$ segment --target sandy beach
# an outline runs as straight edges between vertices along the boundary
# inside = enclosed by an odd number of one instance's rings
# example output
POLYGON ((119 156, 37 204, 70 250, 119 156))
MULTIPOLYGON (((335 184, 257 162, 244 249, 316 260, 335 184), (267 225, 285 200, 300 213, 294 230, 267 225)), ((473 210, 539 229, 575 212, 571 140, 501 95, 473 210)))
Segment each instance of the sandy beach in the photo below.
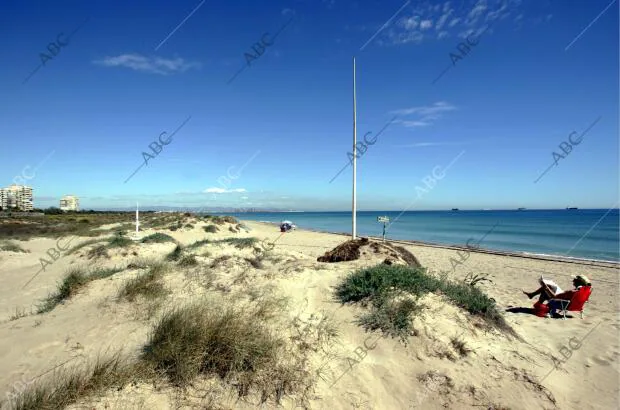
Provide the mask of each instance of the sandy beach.
MULTIPOLYGON (((324 347, 318 337, 304 353, 303 361, 309 382, 303 404, 297 395, 285 395, 279 405, 284 408, 343 409, 458 409, 469 408, 518 409, 609 409, 618 407, 620 386, 618 359, 620 335, 618 309, 619 265, 611 263, 508 255, 470 249, 398 243, 409 251, 431 272, 445 272, 451 280, 463 280, 469 272, 488 275, 488 280, 475 285, 496 301, 497 306, 518 337, 480 327, 469 313, 447 302, 441 295, 429 294, 424 299, 425 308, 413 321, 416 332, 404 343, 397 338, 383 337, 380 331, 367 332, 356 320, 366 308, 359 304, 342 304, 334 298, 334 289, 350 272, 382 262, 370 254, 353 261, 333 263, 317 262, 319 256, 349 239, 341 235, 297 230, 282 235, 274 225, 243 220, 245 229, 236 229, 234 224, 221 224, 217 233, 204 232, 208 222, 190 217, 193 227, 171 231, 161 228, 141 231, 142 237, 162 231, 186 247, 202 239, 253 238, 273 244, 272 257, 259 267, 245 262, 261 250, 234 247, 224 242, 208 243, 191 251, 197 262, 186 267, 174 262, 161 280, 168 293, 155 305, 139 298, 134 301, 119 300, 118 293, 125 283, 143 272, 138 265, 130 263, 138 258, 162 259, 176 247, 174 243, 134 243, 125 248, 109 249, 106 257, 93 257, 91 244, 69 255, 63 254, 25 286, 41 267, 40 260, 58 241, 48 237, 15 242, 30 253, 0 251, 1 302, 0 333, 0 390, 4 408, 9 408, 9 399, 65 369, 79 369, 99 357, 121 351, 131 359, 137 357, 163 312, 204 299, 234 303, 236 296, 260 292, 287 298, 287 304, 280 312, 280 323, 294 335, 292 324, 309 323, 316 329, 325 317, 338 332, 324 347), (571 289, 571 275, 586 274, 593 282, 593 292, 582 320, 575 311, 568 320, 540 318, 530 314, 505 312, 510 307, 532 308, 533 303, 520 290, 535 290, 539 276, 555 280, 564 289, 571 289), (54 291, 70 267, 120 268, 116 274, 90 282, 64 302, 45 313, 37 313, 36 305, 54 291), (457 337, 468 348, 461 356, 451 341, 457 337)), ((170 383, 133 383, 121 389, 113 389, 77 401, 68 408, 158 409, 181 408, 278 408, 272 399, 261 405, 255 394, 239 399, 234 386, 216 377, 206 377, 181 390, 170 383)), ((91 238, 72 239, 71 247, 91 238)), ((101 236, 111 235, 103 229, 101 236)))

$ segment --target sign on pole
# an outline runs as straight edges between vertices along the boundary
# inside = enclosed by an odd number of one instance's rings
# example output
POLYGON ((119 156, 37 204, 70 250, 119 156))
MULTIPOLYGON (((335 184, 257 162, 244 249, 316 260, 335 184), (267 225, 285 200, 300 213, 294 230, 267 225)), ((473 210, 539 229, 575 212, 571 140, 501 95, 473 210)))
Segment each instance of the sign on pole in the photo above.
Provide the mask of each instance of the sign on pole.
POLYGON ((386 224, 390 221, 389 217, 385 216, 380 216, 376 218, 378 222, 383 223, 383 231, 382 238, 383 236, 383 241, 385 241, 385 234, 386 224))

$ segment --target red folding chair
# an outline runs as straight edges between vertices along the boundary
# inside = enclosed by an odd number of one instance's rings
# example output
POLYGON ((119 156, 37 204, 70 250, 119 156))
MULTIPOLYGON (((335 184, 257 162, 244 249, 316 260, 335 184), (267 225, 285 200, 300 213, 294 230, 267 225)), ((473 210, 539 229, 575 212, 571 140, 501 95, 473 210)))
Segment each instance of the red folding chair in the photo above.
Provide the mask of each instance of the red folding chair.
POLYGON ((588 301, 591 294, 592 290, 591 286, 581 286, 575 293, 570 300, 564 299, 550 299, 547 305, 554 304, 558 304, 563 318, 565 321, 567 311, 575 311, 580 313, 580 318, 583 319, 583 313, 585 305, 588 301))

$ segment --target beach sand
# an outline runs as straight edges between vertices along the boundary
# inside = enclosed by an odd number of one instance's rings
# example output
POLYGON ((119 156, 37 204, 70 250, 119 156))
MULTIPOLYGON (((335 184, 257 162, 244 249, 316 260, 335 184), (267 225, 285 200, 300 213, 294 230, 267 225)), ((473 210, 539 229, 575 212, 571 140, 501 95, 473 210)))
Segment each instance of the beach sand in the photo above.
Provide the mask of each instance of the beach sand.
MULTIPOLYGON (((617 264, 506 255, 419 244, 404 245, 428 270, 448 272, 450 279, 463 279, 469 272, 487 274, 493 282, 480 282, 477 286, 495 300, 501 311, 511 307, 532 307, 533 303, 520 290, 535 290, 541 275, 554 280, 564 289, 571 289, 571 275, 586 274, 593 282, 593 292, 582 319, 574 311, 568 320, 546 319, 523 313, 504 313, 505 318, 522 340, 476 326, 470 315, 432 294, 423 299, 427 308, 413 321, 418 335, 408 337, 408 344, 375 332, 366 332, 355 320, 366 309, 359 305, 341 305, 333 297, 333 288, 349 273, 372 262, 368 259, 336 263, 317 263, 317 257, 348 239, 340 235, 298 230, 281 235, 275 225, 244 221, 250 232, 233 233, 224 228, 213 234, 203 232, 204 222, 197 222, 194 228, 166 232, 185 246, 203 238, 254 237, 276 243, 272 252, 281 259, 261 269, 246 269, 237 264, 223 265, 213 269, 229 292, 269 287, 291 300, 286 315, 308 321, 318 317, 330 317, 339 330, 338 341, 328 355, 319 351, 309 356, 308 367, 316 380, 307 407, 317 409, 461 409, 465 408, 554 409, 610 409, 619 407, 619 272, 617 264), (464 341, 471 352, 461 357, 450 342, 454 337, 464 341)), ((9 392, 20 393, 30 382, 43 380, 60 369, 80 364, 119 349, 131 356, 137 356, 158 316, 150 316, 136 304, 115 301, 119 287, 139 271, 129 268, 106 279, 95 280, 66 302, 47 313, 37 314, 34 306, 49 294, 71 266, 124 266, 137 255, 161 258, 175 247, 173 243, 135 244, 126 253, 112 252, 109 259, 88 260, 82 252, 60 257, 24 287, 41 266, 39 260, 57 241, 41 238, 17 243, 31 253, 0 252, 0 368, 0 400, 6 400, 9 392), (24 317, 14 318, 15 312, 24 312, 24 317)), ((198 400, 189 400, 171 386, 140 384, 92 398, 71 408, 143 408, 148 409, 197 408, 198 400)), ((223 292, 197 284, 190 275, 175 268, 165 276, 165 285, 170 291, 160 311, 183 305, 211 293, 223 292)), ((209 399, 218 404, 210 408, 257 408, 256 402, 237 401, 222 383, 210 381, 201 387, 211 386, 209 399)), ((251 256, 252 250, 210 245, 198 251, 199 262, 206 264, 222 255, 251 256)), ((283 408, 295 408, 294 396, 283 399, 283 408)), ((262 408, 276 408, 272 402, 262 408)), ((89 238, 75 239, 73 245, 89 238)), ((142 236, 155 232, 147 229, 142 236)))

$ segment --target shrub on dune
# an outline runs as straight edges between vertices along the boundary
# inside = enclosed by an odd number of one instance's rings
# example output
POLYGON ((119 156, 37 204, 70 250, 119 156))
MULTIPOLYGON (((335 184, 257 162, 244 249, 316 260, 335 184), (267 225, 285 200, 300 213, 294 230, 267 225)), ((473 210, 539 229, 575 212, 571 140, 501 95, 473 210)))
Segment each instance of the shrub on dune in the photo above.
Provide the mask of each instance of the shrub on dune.
POLYGON ((371 313, 359 321, 369 329, 381 328, 386 333, 402 335, 411 329, 406 319, 408 313, 415 313, 421 310, 416 303, 417 299, 429 292, 440 293, 447 297, 452 303, 472 314, 481 317, 490 325, 511 334, 516 335, 513 329, 507 324, 495 305, 495 301, 482 292, 479 288, 464 282, 451 281, 444 277, 438 278, 427 273, 425 268, 416 268, 409 266, 380 264, 376 266, 355 271, 346 277, 336 288, 336 296, 342 303, 355 302, 361 302, 365 305, 371 302, 372 306, 371 313))
POLYGON ((158 233, 160 232, 149 235, 141 240, 142 243, 159 243, 172 242, 176 242, 176 240, 172 237, 171 236, 164 233, 158 233))
POLYGON ((29 253, 30 251, 23 249, 20 245, 9 242, 2 242, 4 243, 0 243, 0 251, 8 251, 22 253, 29 253))
POLYGON ((219 231, 219 228, 215 225, 211 224, 211 225, 206 226, 203 228, 205 232, 210 233, 215 233, 219 231))
POLYGON ((167 270, 168 266, 164 264, 156 264, 151 266, 148 272, 128 281, 120 290, 118 294, 119 299, 124 299, 130 301, 134 301, 139 295, 147 299, 155 299, 166 294, 166 291, 161 280, 164 274, 167 270))
POLYGON ((223 243, 230 244, 234 246, 239 249, 250 248, 254 246, 258 241, 258 238, 253 237, 245 238, 238 238, 234 237, 232 238, 226 238, 216 242, 221 243, 223 243))
POLYGON ((177 261, 180 259, 183 252, 183 247, 179 244, 178 244, 173 251, 172 251, 166 256, 166 260, 171 261, 177 261))
POLYGON ((214 306, 202 303, 174 310, 164 315, 154 329, 144 350, 142 358, 156 369, 166 374, 172 383, 181 386, 189 385, 199 375, 215 375, 226 381, 235 383, 239 396, 244 396, 253 390, 260 392, 263 402, 272 396, 277 403, 286 394, 293 392, 303 379, 302 369, 296 369, 284 363, 283 348, 285 341, 268 330, 265 322, 255 315, 253 311, 230 307, 214 306))

